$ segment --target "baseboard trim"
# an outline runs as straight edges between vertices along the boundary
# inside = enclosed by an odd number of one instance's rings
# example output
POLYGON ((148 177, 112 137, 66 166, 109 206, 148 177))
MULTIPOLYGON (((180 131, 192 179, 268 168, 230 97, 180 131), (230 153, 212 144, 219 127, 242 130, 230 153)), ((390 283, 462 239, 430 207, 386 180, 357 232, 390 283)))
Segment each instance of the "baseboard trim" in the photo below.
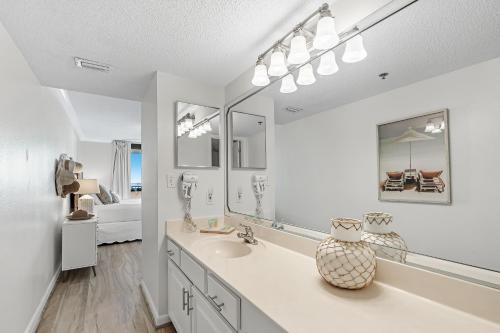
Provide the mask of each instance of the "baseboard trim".
POLYGON ((142 279, 140 283, 140 288, 143 295, 146 301, 148 309, 150 314, 153 319, 155 327, 158 328, 167 324, 171 322, 170 318, 169 318, 168 314, 160 315, 159 315, 148 289, 144 281, 142 279))
POLYGON ((61 272, 61 265, 59 265, 50 282, 47 288, 30 321, 24 333, 35 333, 42 317, 43 312, 48 301, 53 291, 59 276, 61 272))

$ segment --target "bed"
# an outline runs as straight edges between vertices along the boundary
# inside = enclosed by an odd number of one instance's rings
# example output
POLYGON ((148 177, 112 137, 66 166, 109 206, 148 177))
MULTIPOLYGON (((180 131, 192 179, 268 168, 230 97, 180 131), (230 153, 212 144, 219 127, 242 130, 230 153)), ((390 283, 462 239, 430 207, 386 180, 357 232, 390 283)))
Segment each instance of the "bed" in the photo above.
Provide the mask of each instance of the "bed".
POLYGON ((142 240, 141 199, 129 199, 127 200, 122 200, 118 203, 103 205, 99 205, 95 206, 95 211, 98 218, 98 244, 104 244, 137 240, 142 240))

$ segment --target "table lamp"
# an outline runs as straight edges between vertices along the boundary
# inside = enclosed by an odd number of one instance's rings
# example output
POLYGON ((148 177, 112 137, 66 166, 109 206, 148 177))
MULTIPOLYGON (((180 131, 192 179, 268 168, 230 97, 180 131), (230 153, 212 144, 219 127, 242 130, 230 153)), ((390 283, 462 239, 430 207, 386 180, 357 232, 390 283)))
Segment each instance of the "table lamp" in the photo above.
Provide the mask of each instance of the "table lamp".
POLYGON ((93 197, 88 194, 95 194, 100 192, 99 188, 98 179, 77 179, 78 183, 80 184, 80 188, 76 194, 82 195, 78 201, 78 209, 87 211, 89 214, 93 214, 94 210, 94 201, 93 197))

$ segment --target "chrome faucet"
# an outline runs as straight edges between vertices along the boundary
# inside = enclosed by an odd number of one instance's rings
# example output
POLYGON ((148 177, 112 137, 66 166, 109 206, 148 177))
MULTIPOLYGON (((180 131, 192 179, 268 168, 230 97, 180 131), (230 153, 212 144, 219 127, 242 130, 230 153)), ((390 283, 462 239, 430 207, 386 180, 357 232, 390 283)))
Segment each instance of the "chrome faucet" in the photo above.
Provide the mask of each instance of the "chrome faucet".
POLYGON ((273 220, 273 222, 271 226, 273 228, 279 230, 284 230, 284 226, 283 223, 278 222, 277 220, 273 220))
POLYGON ((246 226, 246 225, 241 224, 239 225, 245 229, 245 233, 239 232, 237 235, 238 238, 243 238, 245 242, 249 243, 250 244, 255 245, 259 242, 254 238, 254 234, 253 231, 250 226, 246 226))

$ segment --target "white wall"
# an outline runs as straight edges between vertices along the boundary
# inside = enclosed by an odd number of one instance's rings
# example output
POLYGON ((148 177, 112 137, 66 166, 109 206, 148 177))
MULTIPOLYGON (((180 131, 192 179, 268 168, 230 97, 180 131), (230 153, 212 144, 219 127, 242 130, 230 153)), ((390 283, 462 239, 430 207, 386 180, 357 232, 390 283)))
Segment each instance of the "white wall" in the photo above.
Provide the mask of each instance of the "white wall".
MULTIPOLYGON (((57 159, 62 152, 76 157, 78 139, 56 96, 58 92, 52 89, 42 87, 18 49, 10 38, 4 27, 0 24, 0 52, 2 59, 0 66, 0 108, 1 112, 0 133, 0 243, 2 275, 0 287, 0 331, 16 333, 25 331, 37 310, 52 279, 59 269, 61 258, 61 223, 68 210, 68 201, 56 196, 54 175, 57 159)), ((29 328, 35 330, 38 318, 34 318, 29 328)))
MULTIPOLYGON (((179 100, 195 104, 224 108, 224 89, 203 84, 187 79, 165 73, 158 72, 143 104, 142 117, 143 175, 143 240, 143 257, 148 257, 148 262, 144 264, 144 280, 153 298, 160 316, 167 314, 167 260, 164 224, 166 220, 184 217, 183 204, 179 192, 179 188, 167 188, 167 175, 171 174, 178 177, 184 172, 189 170, 199 176, 198 188, 192 200, 192 217, 221 216, 224 212, 224 178, 223 159, 220 168, 212 169, 176 169, 174 156, 176 136, 175 123, 175 102, 179 100), (209 188, 213 189, 215 201, 214 205, 207 205, 206 200, 207 192, 209 188), (148 200, 154 200, 154 204, 144 205, 148 200)), ((224 157, 224 145, 222 141, 220 153, 224 157)), ((219 133, 223 133, 223 125, 221 124, 219 133)))
MULTIPOLYGON (((267 176, 269 185, 264 193, 262 202, 263 216, 268 219, 274 219, 275 199, 274 176, 275 143, 274 126, 274 101, 270 98, 263 96, 254 96, 234 107, 234 110, 266 117, 266 150, 267 154, 266 159, 266 169, 233 169, 231 164, 228 167, 229 178, 228 187, 228 203, 230 211, 250 215, 255 215, 256 207, 256 201, 252 186, 252 178, 255 174, 267 176), (238 200, 238 190, 243 193, 241 200, 238 200)), ((232 161, 231 151, 230 150, 228 160, 232 161)))
POLYGON ((500 201, 499 182, 496 176, 500 162, 498 146, 500 142, 500 96, 498 88, 498 78, 500 71, 500 58, 498 58, 347 105, 278 127, 276 136, 277 148, 277 186, 276 204, 277 215, 291 222, 324 231, 329 230, 329 218, 342 216, 361 218, 363 213, 369 211, 387 211, 394 215, 394 229, 404 237, 412 251, 493 269, 500 270, 500 262, 497 255, 500 251, 498 214, 495 208, 500 201), (443 109, 449 108, 452 202, 452 206, 438 205, 379 202, 377 198, 377 178, 376 124, 443 109))
POLYGON ((83 162, 84 170, 83 174, 85 179, 98 179, 99 183, 105 186, 109 189, 111 185, 113 158, 113 149, 111 143, 89 142, 80 141, 78 145, 78 154, 79 160, 82 164, 83 162))

